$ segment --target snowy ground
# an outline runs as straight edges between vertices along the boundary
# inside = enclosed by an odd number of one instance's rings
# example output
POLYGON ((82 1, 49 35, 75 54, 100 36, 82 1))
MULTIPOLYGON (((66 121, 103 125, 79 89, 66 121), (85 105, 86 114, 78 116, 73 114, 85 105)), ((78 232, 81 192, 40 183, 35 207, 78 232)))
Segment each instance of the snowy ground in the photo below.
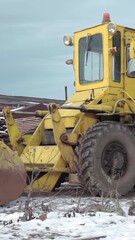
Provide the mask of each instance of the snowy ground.
POLYGON ((131 215, 135 207, 134 204, 135 196, 131 196, 128 198, 123 198, 118 200, 97 198, 93 197, 80 197, 64 195, 65 194, 59 195, 55 194, 51 196, 33 197, 31 201, 31 207, 28 212, 26 205, 27 197, 22 197, 15 201, 5 206, 0 207, 0 240, 17 239, 21 240, 42 239, 48 239, 64 240, 68 239, 75 240, 95 240, 99 239, 112 240, 135 240, 135 216, 129 215, 129 208, 131 211, 131 215), (33 219, 29 221, 25 221, 29 214, 33 219))

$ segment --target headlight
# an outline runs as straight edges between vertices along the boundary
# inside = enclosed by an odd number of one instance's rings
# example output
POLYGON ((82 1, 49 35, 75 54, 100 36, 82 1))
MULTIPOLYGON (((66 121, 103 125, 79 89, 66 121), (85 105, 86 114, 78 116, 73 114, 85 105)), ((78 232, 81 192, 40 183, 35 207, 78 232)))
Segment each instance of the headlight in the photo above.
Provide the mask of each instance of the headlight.
POLYGON ((114 34, 116 32, 117 28, 116 24, 114 23, 109 23, 108 26, 108 31, 110 34, 114 34))
POLYGON ((63 41, 66 46, 73 46, 72 38, 69 36, 67 35, 63 37, 63 41))

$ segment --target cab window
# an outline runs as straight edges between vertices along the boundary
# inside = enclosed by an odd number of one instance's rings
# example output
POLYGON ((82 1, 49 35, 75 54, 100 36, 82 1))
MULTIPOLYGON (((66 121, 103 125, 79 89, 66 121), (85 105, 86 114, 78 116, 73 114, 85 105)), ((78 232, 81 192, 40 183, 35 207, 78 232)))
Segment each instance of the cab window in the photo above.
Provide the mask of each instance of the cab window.
POLYGON ((112 43, 113 47, 116 47, 116 52, 112 57, 112 78, 114 82, 120 82, 121 78, 121 34, 118 30, 114 36, 113 35, 112 43))
POLYGON ((103 80, 103 50, 102 35, 100 34, 96 34, 94 35, 89 35, 85 37, 80 39, 79 44, 79 68, 80 80, 80 84, 87 84, 103 80))

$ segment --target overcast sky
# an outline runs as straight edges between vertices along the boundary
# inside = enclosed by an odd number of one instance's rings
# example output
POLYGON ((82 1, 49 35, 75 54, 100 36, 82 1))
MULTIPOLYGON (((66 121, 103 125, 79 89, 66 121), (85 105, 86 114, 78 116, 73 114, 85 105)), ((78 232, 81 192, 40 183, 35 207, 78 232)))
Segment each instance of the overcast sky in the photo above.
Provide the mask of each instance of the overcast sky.
POLYGON ((28 96, 50 98, 65 99, 64 87, 68 86, 68 96, 71 96, 74 92, 74 74, 73 67, 65 64, 65 60, 72 58, 72 47, 66 47, 63 43, 63 36, 66 34, 73 36, 73 32, 99 24, 102 20, 102 16, 104 12, 110 12, 112 21, 113 21, 119 24, 135 28, 135 0, 83 0, 31 0, 0 0, 0 84, 0 94, 9 95, 28 96))

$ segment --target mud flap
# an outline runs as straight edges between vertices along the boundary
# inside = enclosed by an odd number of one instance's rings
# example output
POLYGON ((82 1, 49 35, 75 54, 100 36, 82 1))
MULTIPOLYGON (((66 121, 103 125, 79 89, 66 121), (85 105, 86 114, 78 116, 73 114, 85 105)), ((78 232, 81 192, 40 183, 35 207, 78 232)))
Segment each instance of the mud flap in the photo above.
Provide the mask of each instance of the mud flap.
POLYGON ((0 205, 6 204, 7 203, 18 198, 22 193, 24 190, 25 185, 26 187, 26 173, 24 165, 21 161, 16 151, 13 151, 6 145, 1 141, 0 142, 0 205))

